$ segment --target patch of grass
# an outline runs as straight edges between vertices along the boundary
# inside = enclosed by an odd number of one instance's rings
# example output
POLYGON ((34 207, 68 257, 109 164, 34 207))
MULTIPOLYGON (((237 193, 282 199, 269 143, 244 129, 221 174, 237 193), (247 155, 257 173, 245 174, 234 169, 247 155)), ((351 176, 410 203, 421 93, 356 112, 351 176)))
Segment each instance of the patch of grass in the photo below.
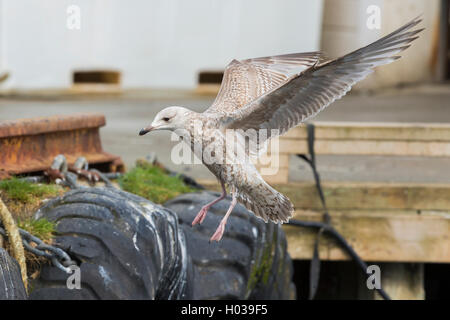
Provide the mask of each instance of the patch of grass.
POLYGON ((60 188, 55 185, 37 184, 21 180, 17 178, 13 177, 13 178, 5 180, 0 181, 0 190, 4 191, 9 200, 15 201, 19 201, 23 203, 28 203, 33 202, 36 198, 40 198, 59 195, 61 190, 60 188))
MULTIPOLYGON (((23 229, 42 240, 47 244, 51 244, 54 238, 55 224, 45 219, 34 220, 31 217, 42 204, 45 199, 61 195, 64 191, 63 187, 53 184, 38 184, 24 181, 14 177, 10 179, 0 181, 0 197, 4 202, 15 219, 19 228, 23 229)), ((37 256, 26 250, 25 255, 27 266, 28 276, 33 279, 37 277, 43 264, 49 263, 48 259, 43 257, 37 256)), ((4 240, 4 247, 10 251, 11 247, 7 237, 4 240)))
POLYGON ((41 205, 44 199, 50 198, 61 195, 64 191, 63 187, 53 184, 38 184, 25 181, 15 178, 0 181, 0 197, 4 202, 10 211, 16 219, 25 219, 30 217, 41 205))
POLYGON ((160 204, 183 193, 187 193, 197 191, 185 184, 179 177, 168 175, 162 168, 149 164, 140 164, 128 172, 119 179, 119 183, 122 189, 129 192, 140 196, 160 204))
MULTIPOLYGON (((17 220, 17 226, 22 229, 26 231, 40 239, 47 244, 52 244, 55 233, 55 224, 43 218, 37 220, 27 217, 23 219, 19 218, 17 220)), ((27 267, 27 274, 30 279, 36 279, 40 273, 42 265, 49 264, 50 260, 44 257, 36 255, 28 250, 25 250, 25 256, 27 267)), ((5 244, 5 248, 11 253, 11 245, 6 238, 5 244)), ((31 243, 32 246, 35 246, 34 243, 31 243)), ((28 292, 31 292, 30 287, 28 292)))
POLYGON ((53 234, 55 230, 55 223, 51 222, 44 218, 39 219, 35 220, 31 218, 24 219, 18 219, 17 223, 19 228, 23 229, 28 232, 35 236, 44 241, 49 241, 53 238, 53 234))

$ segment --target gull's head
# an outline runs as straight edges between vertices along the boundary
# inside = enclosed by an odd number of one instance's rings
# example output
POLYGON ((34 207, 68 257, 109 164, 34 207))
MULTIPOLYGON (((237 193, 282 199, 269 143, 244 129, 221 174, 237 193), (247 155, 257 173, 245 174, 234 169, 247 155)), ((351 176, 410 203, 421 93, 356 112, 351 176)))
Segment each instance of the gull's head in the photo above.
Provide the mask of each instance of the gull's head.
POLYGON ((144 135, 150 131, 163 130, 167 130, 174 131, 178 129, 184 129, 188 116, 188 115, 193 112, 186 108, 177 106, 172 106, 166 108, 162 110, 157 114, 152 122, 149 126, 145 127, 140 130, 139 135, 144 135))

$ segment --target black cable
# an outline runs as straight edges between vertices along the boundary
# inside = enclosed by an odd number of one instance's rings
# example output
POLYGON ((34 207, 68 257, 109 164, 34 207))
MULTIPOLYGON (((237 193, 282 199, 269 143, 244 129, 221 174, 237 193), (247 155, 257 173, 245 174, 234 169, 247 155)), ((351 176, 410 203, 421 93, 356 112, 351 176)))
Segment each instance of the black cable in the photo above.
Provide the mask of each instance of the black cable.
MULTIPOLYGON (((292 219, 287 223, 290 225, 304 227, 311 227, 319 229, 318 235, 315 243, 313 257, 311 261, 310 278, 311 276, 310 289, 310 299, 314 298, 318 285, 320 270, 320 259, 318 251, 318 244, 322 233, 328 233, 338 240, 338 242, 347 252, 362 270, 364 274, 366 274, 368 266, 359 256, 349 243, 345 239, 331 224, 331 218, 328 212, 319 174, 316 167, 316 163, 314 147, 315 136, 314 131, 314 125, 308 122, 307 127, 307 131, 309 158, 305 155, 297 155, 309 164, 313 172, 316 186, 324 211, 323 217, 325 222, 318 222, 304 221, 292 219)), ((384 300, 391 300, 388 294, 381 287, 380 289, 376 289, 384 300)))
MULTIPOLYGON (((352 247, 339 232, 330 225, 322 222, 305 221, 293 219, 291 219, 287 224, 300 227, 323 229, 325 233, 327 233, 334 237, 338 242, 341 247, 345 250, 358 265, 360 267, 364 274, 366 274, 368 265, 363 261, 352 247)), ((386 300, 391 300, 388 294, 384 291, 385 290, 381 288, 377 290, 382 297, 386 300)))

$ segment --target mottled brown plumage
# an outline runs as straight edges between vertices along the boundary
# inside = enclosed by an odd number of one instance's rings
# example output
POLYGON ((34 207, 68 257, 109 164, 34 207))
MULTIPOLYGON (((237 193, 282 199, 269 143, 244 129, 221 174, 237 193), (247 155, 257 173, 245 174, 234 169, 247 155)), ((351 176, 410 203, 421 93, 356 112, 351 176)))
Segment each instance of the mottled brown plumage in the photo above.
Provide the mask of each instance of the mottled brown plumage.
POLYGON ((399 58, 398 53, 406 49, 423 29, 408 31, 419 23, 422 19, 416 18, 392 33, 369 45, 337 59, 323 62, 324 58, 320 52, 313 52, 249 59, 241 61, 233 60, 226 68, 219 93, 212 106, 203 113, 197 113, 181 107, 170 107, 163 110, 158 114, 150 127, 141 130, 141 134, 156 129, 174 130, 182 129, 188 133, 188 142, 195 153, 222 184, 223 192, 220 198, 204 206, 195 219, 192 225, 202 222, 211 206, 224 198, 226 194, 225 185, 230 186, 233 200, 229 209, 211 240, 219 241, 223 234, 226 222, 237 200, 256 215, 267 221, 278 223, 287 222, 292 215, 294 208, 288 198, 275 190, 264 181, 248 158, 249 153, 258 153, 266 140, 284 133, 315 115, 333 102, 346 94, 355 83, 363 79, 372 72, 374 67, 392 62, 399 58), (238 142, 233 152, 228 152, 226 133, 228 129, 237 130, 267 130, 267 136, 259 138, 256 150, 247 149, 243 142, 241 133, 235 132, 238 142), (209 148, 215 152, 203 152, 209 148), (194 146, 202 146, 201 151, 194 146))

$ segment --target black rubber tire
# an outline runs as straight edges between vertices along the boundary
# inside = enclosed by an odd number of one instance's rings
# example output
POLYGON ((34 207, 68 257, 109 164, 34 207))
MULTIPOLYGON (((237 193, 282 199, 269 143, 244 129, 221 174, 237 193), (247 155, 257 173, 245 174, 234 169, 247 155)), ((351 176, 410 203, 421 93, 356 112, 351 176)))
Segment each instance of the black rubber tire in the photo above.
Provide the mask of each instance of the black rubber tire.
POLYGON ((22 279, 21 275, 20 268, 16 260, 11 257, 3 248, 0 248, 0 300, 26 300, 27 296, 25 288, 22 279))
POLYGON ((220 243, 209 243, 209 239, 230 204, 229 198, 214 206, 201 226, 190 227, 191 221, 203 205, 215 198, 218 194, 207 192, 183 195, 166 203, 168 210, 140 197, 116 189, 94 188, 84 188, 68 192, 63 196, 50 201, 36 213, 36 218, 44 217, 55 222, 58 235, 55 240, 56 244, 67 252, 79 264, 81 272, 81 290, 66 288, 67 274, 52 266, 44 266, 40 276, 33 284, 33 290, 30 295, 30 299, 291 299, 295 298, 295 288, 292 282, 292 263, 286 249, 285 235, 279 225, 264 222, 238 204, 229 220, 223 239, 220 243))
POLYGON ((194 265, 194 287, 192 299, 295 299, 295 286, 292 281, 293 267, 287 248, 284 232, 279 225, 272 223, 266 223, 238 204, 233 211, 228 221, 223 238, 219 243, 208 243, 211 237, 230 204, 230 199, 226 198, 211 208, 202 225, 191 227, 191 223, 202 206, 216 198, 220 194, 207 191, 193 194, 185 194, 167 202, 165 206, 178 214, 180 224, 186 235, 187 249, 194 265))
POLYGON ((55 240, 57 245, 66 251, 80 265, 81 277, 81 289, 68 289, 66 285, 68 274, 52 266, 44 266, 40 276, 33 284, 33 289, 30 299, 180 299, 192 297, 189 280, 192 272, 183 232, 178 227, 176 215, 170 211, 138 196, 112 188, 84 188, 71 191, 60 197, 50 201, 36 213, 36 218, 44 217, 55 222, 58 235, 55 240))

